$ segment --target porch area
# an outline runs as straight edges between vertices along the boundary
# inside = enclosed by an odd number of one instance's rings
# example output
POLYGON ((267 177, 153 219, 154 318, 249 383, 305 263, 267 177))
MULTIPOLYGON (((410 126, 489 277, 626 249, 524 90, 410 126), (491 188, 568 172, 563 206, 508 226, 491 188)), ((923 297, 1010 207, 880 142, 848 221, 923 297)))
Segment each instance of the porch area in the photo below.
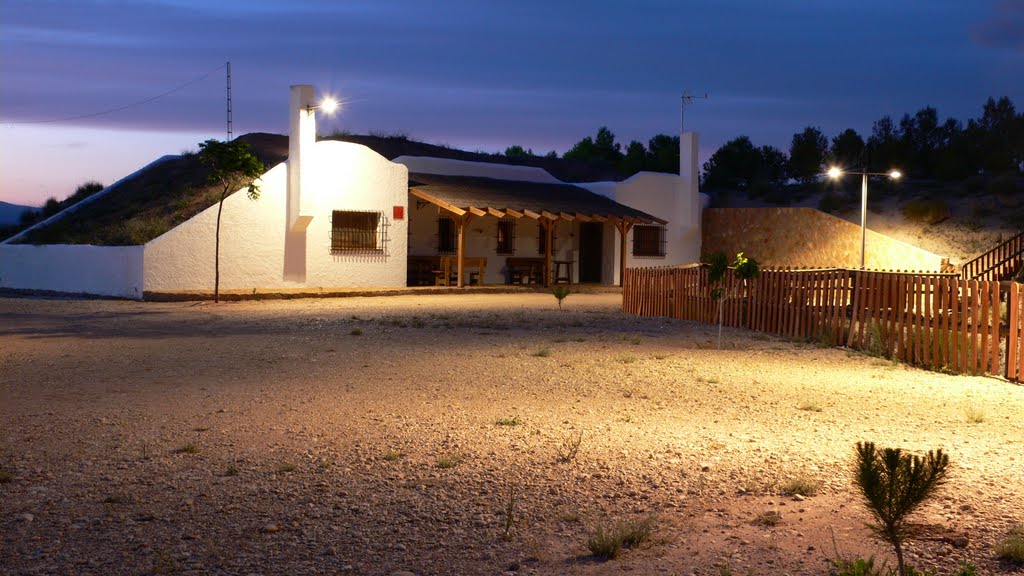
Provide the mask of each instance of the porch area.
POLYGON ((606 197, 574 185, 460 176, 412 173, 409 177, 410 209, 408 280, 410 286, 456 286, 498 284, 548 287, 556 283, 587 283, 610 284, 616 268, 622 278, 629 234, 635 225, 663 226, 666 220, 618 203, 606 197))

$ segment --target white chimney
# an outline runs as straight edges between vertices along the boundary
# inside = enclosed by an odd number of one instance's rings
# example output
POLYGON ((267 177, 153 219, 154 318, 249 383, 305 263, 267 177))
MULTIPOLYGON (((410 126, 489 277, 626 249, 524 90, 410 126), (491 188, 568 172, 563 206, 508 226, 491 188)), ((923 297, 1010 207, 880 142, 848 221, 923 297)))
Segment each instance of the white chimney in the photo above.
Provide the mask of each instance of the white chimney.
POLYGON ((316 124, 315 113, 311 110, 315 105, 315 91, 312 85, 293 85, 290 89, 289 125, 289 154, 287 162, 288 174, 287 197, 287 231, 304 230, 313 217, 303 215, 301 198, 302 190, 304 157, 312 155, 316 139, 316 124))
POLYGON ((701 216, 700 212, 698 158, 698 134, 694 132, 687 132, 680 135, 680 187, 676 210, 681 227, 699 229, 701 216))

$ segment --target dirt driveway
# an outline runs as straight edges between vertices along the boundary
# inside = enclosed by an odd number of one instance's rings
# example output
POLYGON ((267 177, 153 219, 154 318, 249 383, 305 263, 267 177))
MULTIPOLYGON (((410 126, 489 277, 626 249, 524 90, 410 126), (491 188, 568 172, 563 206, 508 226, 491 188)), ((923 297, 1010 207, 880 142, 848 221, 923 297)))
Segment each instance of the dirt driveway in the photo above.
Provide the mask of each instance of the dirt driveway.
POLYGON ((862 439, 916 451, 944 447, 956 467, 949 487, 920 516, 925 536, 911 545, 911 563, 951 574, 964 559, 990 574, 1002 569, 993 559, 993 543, 1013 523, 1024 523, 1024 388, 991 378, 958 377, 917 370, 840 349, 824 349, 742 331, 726 331, 726 347, 716 350, 713 328, 693 323, 622 316, 616 294, 570 295, 561 313, 550 294, 437 295, 231 303, 144 303, 113 301, 0 299, 0 481, 0 574, 394 574, 620 574, 825 574, 836 544, 842 554, 892 556, 862 528, 867 517, 848 483, 854 443, 862 439), (654 517, 652 541, 605 563, 590 557, 585 541, 597 526, 654 517), (817 494, 806 498, 781 495, 794 479, 817 484, 817 494))

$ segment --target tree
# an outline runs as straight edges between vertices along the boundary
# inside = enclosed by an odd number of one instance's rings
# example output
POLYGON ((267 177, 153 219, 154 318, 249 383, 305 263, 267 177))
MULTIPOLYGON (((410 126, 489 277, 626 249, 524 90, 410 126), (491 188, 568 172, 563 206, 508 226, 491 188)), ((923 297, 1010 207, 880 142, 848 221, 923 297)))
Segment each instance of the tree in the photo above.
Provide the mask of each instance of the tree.
POLYGON ((902 142, 902 133, 896 126, 891 117, 887 115, 873 123, 872 134, 866 144, 867 153, 869 160, 869 170, 877 172, 887 172, 895 168, 899 169, 905 167, 906 157, 902 142))
POLYGON ((727 189, 746 190, 756 175, 762 161, 760 150, 754 147, 748 136, 741 136, 726 143, 715 152, 703 166, 703 174, 702 187, 709 189, 727 189))
POLYGON ((629 143, 625 156, 620 163, 620 169, 624 174, 631 175, 646 169, 648 160, 648 152, 641 142, 634 140, 629 143))
POLYGON ((534 155, 532 149, 525 149, 519 145, 513 145, 505 149, 504 154, 507 157, 514 158, 518 158, 533 157, 534 155))
POLYGON ((594 162, 598 162, 613 166, 617 166, 622 159, 621 146, 615 142, 615 135, 606 127, 600 127, 595 138, 585 137, 564 154, 563 158, 594 162))
POLYGON ((806 184, 816 181, 822 173, 828 150, 828 141, 819 128, 809 126, 799 133, 795 134, 792 139, 789 155, 789 174, 806 184))
POLYGON ((830 161, 841 168, 864 168, 864 156, 866 144, 862 137, 853 129, 847 129, 837 135, 832 139, 830 151, 830 161))
POLYGON ((211 139, 199 144, 201 161, 210 171, 207 177, 208 182, 221 186, 221 193, 218 206, 215 239, 215 288, 214 295, 215 303, 219 301, 219 253, 220 227, 223 204, 228 192, 246 186, 249 200, 258 200, 260 191, 259 185, 255 182, 265 171, 264 165, 251 153, 248 143, 238 140, 227 142, 211 139))
POLYGON ((872 442, 856 443, 856 466, 854 483, 861 490, 867 508, 876 521, 868 525, 877 535, 894 546, 898 565, 898 575, 906 575, 902 545, 912 532, 908 517, 938 491, 945 482, 948 474, 949 457, 940 450, 928 452, 924 458, 904 453, 900 449, 888 448, 878 451, 872 442))
POLYGON ((974 145, 975 163, 987 172, 994 174, 1006 171, 1015 171, 1020 169, 1020 165, 1024 160, 1024 115, 1017 116, 1012 100, 1004 96, 997 101, 990 97, 983 106, 983 113, 981 118, 969 121, 967 130, 974 145))
POLYGON ((671 136, 664 134, 658 134, 648 140, 648 159, 647 170, 666 173, 678 173, 680 165, 680 146, 679 135, 671 136))
POLYGON ((788 160, 784 152, 773 146, 766 145, 759 148, 760 162, 758 169, 755 175, 755 179, 777 189, 784 185, 788 175, 787 168, 788 160))

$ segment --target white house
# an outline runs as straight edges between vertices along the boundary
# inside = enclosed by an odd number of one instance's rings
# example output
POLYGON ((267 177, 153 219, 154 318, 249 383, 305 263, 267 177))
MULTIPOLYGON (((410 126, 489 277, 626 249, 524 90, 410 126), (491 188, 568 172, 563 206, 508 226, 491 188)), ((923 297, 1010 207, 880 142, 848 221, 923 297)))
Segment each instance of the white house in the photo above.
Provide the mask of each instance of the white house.
MULTIPOLYGON (((221 289, 229 290, 368 288, 444 283, 454 285, 568 281, 615 284, 625 265, 667 265, 697 261, 700 251, 700 208, 696 182, 696 135, 684 134, 680 176, 642 172, 625 181, 577 184, 563 183, 541 168, 406 155, 390 161, 364 145, 316 138, 316 101, 312 86, 292 86, 289 111, 290 125, 287 158, 260 177, 261 197, 253 202, 243 193, 233 193, 225 199, 221 227, 221 289)), ((31 229, 0 243, 0 288, 78 293, 134 298, 161 292, 210 292, 214 282, 214 233, 218 206, 213 205, 168 231, 138 246, 95 246, 75 244, 26 244, 23 240, 31 229)), ((74 213, 75 206, 34 227, 45 227, 74 213)), ((118 182, 87 201, 99 205, 118 182)))

